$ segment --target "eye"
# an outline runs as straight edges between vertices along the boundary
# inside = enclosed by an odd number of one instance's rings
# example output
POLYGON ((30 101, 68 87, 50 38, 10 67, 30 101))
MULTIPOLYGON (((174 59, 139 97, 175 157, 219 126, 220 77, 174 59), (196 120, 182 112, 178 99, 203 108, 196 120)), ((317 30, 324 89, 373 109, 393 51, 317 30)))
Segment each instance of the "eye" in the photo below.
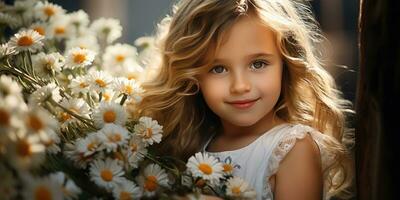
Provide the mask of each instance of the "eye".
POLYGON ((266 61, 260 60, 256 60, 258 61, 254 61, 251 65, 251 69, 258 70, 266 67, 268 64, 266 61))
POLYGON ((227 71, 225 67, 220 65, 213 67, 210 71, 211 73, 218 74, 223 73, 227 71))

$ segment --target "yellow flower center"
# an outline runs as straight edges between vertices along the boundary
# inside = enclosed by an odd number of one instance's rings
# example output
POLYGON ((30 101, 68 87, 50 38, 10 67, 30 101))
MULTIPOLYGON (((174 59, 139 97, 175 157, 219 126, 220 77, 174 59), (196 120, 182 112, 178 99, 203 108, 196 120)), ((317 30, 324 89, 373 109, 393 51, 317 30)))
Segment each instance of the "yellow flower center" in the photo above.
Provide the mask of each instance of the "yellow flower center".
POLYGON ((133 89, 130 85, 126 85, 125 87, 124 85, 124 91, 123 92, 128 95, 132 94, 133 90, 133 89))
POLYGON ((103 169, 105 170, 102 170, 100 175, 103 180, 107 182, 108 182, 112 181, 113 177, 113 176, 112 172, 108 169, 103 169))
POLYGON ((138 75, 136 74, 129 74, 127 78, 129 80, 137 80, 138 79, 138 75))
POLYGON ((116 143, 117 142, 121 141, 122 138, 120 134, 118 133, 113 134, 108 136, 109 141, 116 143))
POLYGON ((45 36, 45 29, 42 27, 36 27, 32 29, 34 30, 40 34, 40 35, 45 36))
POLYGON ((10 117, 9 113, 2 109, 0 109, 0 125, 3 126, 8 126, 10 123, 10 117))
POLYGON ((116 113, 114 111, 110 110, 105 112, 104 111, 103 118, 104 122, 108 123, 112 123, 115 122, 116 118, 116 113))
POLYGON ((105 101, 109 101, 111 97, 110 96, 108 93, 105 93, 104 92, 103 97, 105 101))
POLYGON ((21 157, 26 157, 32 155, 31 146, 26 140, 22 140, 17 143, 16 148, 17 154, 21 157))
POLYGON ((62 122, 64 122, 71 119, 72 118, 71 115, 66 112, 62 112, 64 113, 61 113, 61 118, 62 122))
POLYGON ((150 191, 155 191, 157 189, 158 185, 157 180, 155 176, 148 176, 146 179, 144 186, 145 190, 149 191, 152 192, 150 191))
POLYGON ((33 43, 33 39, 31 37, 27 36, 21 36, 23 37, 19 38, 18 43, 17 41, 18 46, 31 46, 33 43))
POLYGON ((79 64, 83 63, 86 59, 86 55, 78 53, 77 53, 73 55, 74 61, 74 62, 79 64))
POLYGON ((238 195, 242 192, 241 191, 239 187, 233 187, 232 189, 232 193, 236 195, 238 195))
POLYGON ((148 139, 152 137, 153 133, 153 132, 151 128, 147 128, 145 132, 144 131, 144 136, 142 136, 146 139, 148 139))
POLYGON ((54 30, 55 34, 60 35, 64 34, 65 32, 65 27, 58 26, 60 27, 56 27, 54 30))
POLYGON ((44 125, 42 121, 37 117, 33 115, 31 115, 30 117, 29 115, 28 122, 28 126, 36 132, 44 128, 44 125))
POLYGON ((55 143, 54 140, 50 139, 48 140, 43 142, 43 143, 46 147, 50 147, 51 146, 55 143))
POLYGON ((43 10, 45 14, 49 17, 53 16, 55 13, 54 9, 51 7, 45 7, 47 8, 43 8, 45 9, 43 10))
POLYGON ((226 172, 231 172, 233 170, 233 166, 230 164, 224 164, 223 167, 223 171, 226 172))
POLYGON ((88 87, 88 84, 84 83, 86 82, 81 82, 79 85, 80 88, 84 88, 88 87))
POLYGON ((198 167, 200 171, 202 171, 204 174, 209 175, 213 172, 212 167, 211 169, 210 165, 204 163, 200 163, 198 167))
POLYGON ((52 197, 51 193, 47 187, 43 186, 40 186, 36 188, 34 196, 35 196, 34 200, 51 200, 52 198, 52 197))
POLYGON ((134 143, 130 145, 130 148, 132 152, 136 152, 137 150, 137 146, 138 148, 137 144, 134 143))
POLYGON ((103 88, 106 87, 107 84, 101 79, 96 79, 95 81, 97 85, 103 88))
POLYGON ((123 62, 125 60, 125 56, 121 55, 117 55, 115 58, 117 62, 123 62))
POLYGON ((131 200, 132 198, 131 199, 131 194, 125 191, 121 191, 123 192, 120 192, 119 199, 122 200, 131 200))
POLYGON ((87 146, 87 150, 92 151, 96 148, 96 143, 92 142, 90 142, 87 146))

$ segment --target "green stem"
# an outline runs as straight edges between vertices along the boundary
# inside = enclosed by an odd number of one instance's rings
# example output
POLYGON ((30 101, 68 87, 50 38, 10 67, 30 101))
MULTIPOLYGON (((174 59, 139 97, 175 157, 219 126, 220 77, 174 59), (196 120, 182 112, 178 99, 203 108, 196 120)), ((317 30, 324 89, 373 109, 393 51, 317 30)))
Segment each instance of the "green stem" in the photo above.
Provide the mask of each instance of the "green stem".
POLYGON ((168 167, 154 158, 150 156, 148 155, 150 154, 145 154, 138 152, 143 155, 150 160, 164 168, 169 170, 175 175, 179 177, 180 173, 179 174, 179 170, 170 168, 171 167, 168 167))
POLYGON ((52 99, 53 98, 49 98, 48 101, 52 104, 57 106, 61 108, 66 112, 72 116, 76 118, 81 121, 89 127, 93 129, 95 131, 97 130, 95 126, 91 123, 91 120, 81 116, 71 111, 60 104, 52 99))
POLYGON ((123 94, 123 96, 120 102, 121 107, 127 99, 128 96, 125 94, 123 94))

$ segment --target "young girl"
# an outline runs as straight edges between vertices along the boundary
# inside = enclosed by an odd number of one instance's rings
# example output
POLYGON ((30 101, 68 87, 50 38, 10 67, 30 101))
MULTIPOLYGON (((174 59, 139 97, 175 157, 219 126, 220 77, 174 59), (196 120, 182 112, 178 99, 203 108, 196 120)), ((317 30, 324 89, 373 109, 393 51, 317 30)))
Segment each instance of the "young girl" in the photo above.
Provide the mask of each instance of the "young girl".
POLYGON ((164 154, 177 156, 185 160, 198 151, 204 151, 235 166, 234 175, 241 176, 256 189, 258 199, 328 199, 334 196, 341 197, 348 196, 345 189, 351 184, 351 160, 343 142, 346 134, 345 117, 349 103, 340 96, 333 79, 323 68, 316 46, 321 37, 308 7, 293 0, 182 0, 176 4, 172 16, 165 19, 160 26, 158 39, 161 56, 160 71, 158 77, 144 86, 147 92, 140 105, 141 113, 155 117, 164 127, 164 142, 157 148, 164 154))

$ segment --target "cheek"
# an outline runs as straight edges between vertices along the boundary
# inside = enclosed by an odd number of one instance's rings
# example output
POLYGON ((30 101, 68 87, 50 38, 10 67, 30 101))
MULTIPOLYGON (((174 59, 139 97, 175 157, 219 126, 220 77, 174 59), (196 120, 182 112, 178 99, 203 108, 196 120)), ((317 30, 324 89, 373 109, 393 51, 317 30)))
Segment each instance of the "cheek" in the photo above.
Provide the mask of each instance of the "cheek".
POLYGON ((224 84, 224 82, 219 80, 205 79, 200 82, 200 89, 206 102, 211 109, 213 109, 214 105, 215 105, 223 101, 224 92, 227 91, 226 88, 226 84, 224 84))
POLYGON ((253 85, 257 85, 258 89, 262 94, 265 97, 274 99, 279 97, 281 90, 281 72, 280 74, 279 71, 267 75, 256 80, 255 79, 256 83, 253 85))

